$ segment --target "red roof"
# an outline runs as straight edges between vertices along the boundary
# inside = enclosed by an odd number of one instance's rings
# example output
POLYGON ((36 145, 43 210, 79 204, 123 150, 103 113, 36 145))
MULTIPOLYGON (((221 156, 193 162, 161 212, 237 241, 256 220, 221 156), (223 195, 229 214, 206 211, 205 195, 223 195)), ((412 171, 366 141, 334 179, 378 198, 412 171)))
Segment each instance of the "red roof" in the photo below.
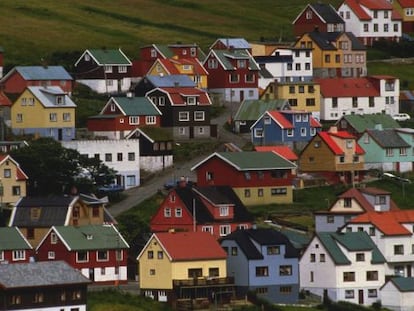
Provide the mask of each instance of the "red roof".
POLYGON ((368 223, 372 224, 376 227, 385 235, 391 236, 398 235, 407 235, 411 236, 412 232, 403 226, 408 223, 414 224, 414 210, 398 210, 400 211, 376 212, 371 212, 360 215, 351 220, 350 223, 368 223))
POLYGON ((216 240, 214 236, 207 232, 160 232, 153 234, 167 253, 172 261, 202 260, 221 259, 227 259, 227 254, 216 240))
POLYGON ((400 5, 403 8, 414 8, 414 0, 396 0, 400 5))
POLYGON ((321 123, 313 117, 311 115, 310 119, 310 123, 311 127, 315 127, 314 128, 318 127, 322 127, 321 123))
MULTIPOLYGON (((167 72, 172 75, 175 74, 180 74, 179 70, 177 69, 171 61, 170 59, 157 59, 158 62, 161 63, 167 72)), ((155 66, 155 63, 154 64, 155 66)))
POLYGON ((380 96, 380 90, 376 88, 369 78, 325 78, 323 79, 318 79, 317 81, 320 85, 320 89, 321 93, 325 98, 330 97, 371 97, 380 96))
POLYGON ((388 1, 384 0, 357 0, 358 3, 363 6, 369 9, 374 10, 392 10, 393 8, 391 4, 388 1))
POLYGON ((295 161, 298 160, 298 156, 288 147, 290 146, 279 145, 281 146, 255 146, 255 150, 259 152, 273 152, 291 161, 295 161))
POLYGON ((329 132, 319 132, 318 134, 327 145, 332 151, 335 155, 340 155, 344 154, 344 153, 340 146, 337 145, 337 144, 332 138, 329 132))
POLYGON ((0 91, 0 106, 6 106, 10 107, 12 104, 12 103, 9 98, 5 95, 3 91, 0 91))
POLYGON ((267 111, 267 112, 274 120, 276 122, 282 127, 280 128, 290 128, 290 129, 294 128, 290 121, 285 118, 279 111, 271 110, 273 111, 267 111))
POLYGON ((371 18, 367 12, 358 4, 358 0, 345 0, 344 2, 355 14, 358 18, 360 20, 371 20, 371 18))
POLYGON ((186 87, 167 87, 163 88, 159 88, 159 89, 164 91, 169 94, 170 97, 172 101, 172 105, 186 105, 185 98, 187 96, 198 96, 198 101, 199 105, 211 105, 210 99, 209 98, 207 92, 198 88, 186 87))

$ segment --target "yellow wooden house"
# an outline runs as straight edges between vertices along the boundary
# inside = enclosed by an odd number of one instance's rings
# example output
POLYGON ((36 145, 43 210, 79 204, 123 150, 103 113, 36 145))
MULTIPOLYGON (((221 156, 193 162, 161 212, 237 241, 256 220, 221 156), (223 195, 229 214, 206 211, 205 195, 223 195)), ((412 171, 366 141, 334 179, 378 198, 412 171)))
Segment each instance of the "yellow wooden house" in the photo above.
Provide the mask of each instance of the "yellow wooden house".
POLYGON ((224 294, 233 295, 233 278, 227 278, 226 260, 227 255, 213 235, 207 232, 159 232, 153 234, 137 258, 139 265, 139 281, 142 295, 149 297, 155 300, 175 304, 179 301, 185 300, 194 307, 198 304, 208 305, 210 298, 216 294, 221 293, 220 299, 225 299, 224 294))
POLYGON ((57 140, 62 141, 73 140, 75 137, 75 112, 76 106, 67 93, 64 92, 60 87, 54 86, 30 86, 21 94, 13 104, 11 108, 10 118, 11 128, 14 134, 19 135, 33 135, 36 137, 51 137, 57 140))
POLYGON ((5 208, 13 206, 20 198, 26 196, 26 184, 28 177, 21 168, 20 166, 10 155, 2 154, 0 157, 0 199, 1 207, 5 208))

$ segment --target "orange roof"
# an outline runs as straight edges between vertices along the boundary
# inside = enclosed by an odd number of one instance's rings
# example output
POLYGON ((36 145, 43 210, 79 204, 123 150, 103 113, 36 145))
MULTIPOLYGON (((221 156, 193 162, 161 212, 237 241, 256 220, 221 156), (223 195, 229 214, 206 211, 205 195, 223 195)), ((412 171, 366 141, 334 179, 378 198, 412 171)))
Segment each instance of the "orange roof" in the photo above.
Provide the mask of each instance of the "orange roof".
POLYGON ((318 134, 331 150, 335 155, 340 155, 344 154, 343 150, 340 147, 331 137, 329 132, 319 132, 318 134))
POLYGON ((160 62, 168 73, 172 75, 175 74, 180 74, 179 70, 177 69, 171 61, 172 60, 167 59, 163 59, 159 58, 158 61, 159 62, 160 62))
POLYGON ((376 88, 369 78, 325 78, 323 79, 318 79, 317 81, 320 85, 320 90, 323 97, 371 97, 380 96, 380 90, 376 88))
POLYGON ((255 150, 259 152, 273 152, 291 161, 294 161, 298 160, 298 156, 288 147, 290 146, 279 145, 281 146, 255 146, 255 150))
POLYGON ((161 232, 157 233, 154 233, 155 238, 157 239, 169 256, 172 261, 202 260, 221 259, 226 259, 227 255, 226 253, 217 241, 214 236, 207 232, 161 232))
POLYGON ((371 212, 360 215, 351 220, 350 223, 368 223, 372 224, 385 235, 391 236, 400 235, 410 235, 411 237, 412 232, 403 226, 408 223, 414 224, 414 210, 398 210, 400 211, 376 212, 371 212))
POLYGON ((384 0, 357 0, 357 1, 360 5, 364 6, 369 9, 374 10, 392 10, 393 8, 392 6, 388 1, 384 0))
POLYGON ((311 115, 310 120, 311 122, 310 123, 311 127, 322 127, 321 123, 313 117, 311 115))
POLYGON ((274 120, 276 122, 280 124, 281 128, 294 128, 290 121, 285 118, 279 111, 273 110, 271 111, 267 111, 267 112, 274 120))
POLYGON ((414 8, 414 0, 396 0, 400 5, 403 8, 414 8))

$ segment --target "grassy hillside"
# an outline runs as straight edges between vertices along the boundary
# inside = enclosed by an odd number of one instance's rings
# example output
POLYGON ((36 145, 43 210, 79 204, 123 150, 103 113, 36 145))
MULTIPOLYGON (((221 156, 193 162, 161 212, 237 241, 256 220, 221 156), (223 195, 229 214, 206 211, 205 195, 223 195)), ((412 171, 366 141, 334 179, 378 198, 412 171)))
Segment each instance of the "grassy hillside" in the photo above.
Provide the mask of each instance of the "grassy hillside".
POLYGON ((286 2, 267 0, 250 1, 246 0, 225 0, 221 1, 207 0, 202 1, 182 0, 76 0, 66 1, 44 0, 2 0, 0 4, 2 15, 0 22, 0 45, 4 48, 6 55, 6 66, 17 64, 39 64, 41 59, 50 60, 54 52, 62 52, 81 51, 87 48, 120 47, 132 58, 136 57, 138 48, 151 43, 171 43, 179 41, 185 43, 198 43, 202 48, 206 48, 218 37, 243 37, 251 41, 264 37, 268 39, 292 39, 292 21, 305 6, 307 0, 293 0, 286 2))

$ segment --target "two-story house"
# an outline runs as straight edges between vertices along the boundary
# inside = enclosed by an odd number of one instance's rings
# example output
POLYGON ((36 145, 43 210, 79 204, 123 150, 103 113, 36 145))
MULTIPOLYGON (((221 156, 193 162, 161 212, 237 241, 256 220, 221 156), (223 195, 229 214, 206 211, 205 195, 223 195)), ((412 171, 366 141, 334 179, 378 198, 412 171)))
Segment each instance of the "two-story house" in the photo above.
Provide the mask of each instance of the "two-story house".
POLYGON ((131 72, 132 64, 128 57, 123 53, 121 49, 86 49, 75 63, 74 66, 76 82, 86 85, 96 92, 109 94, 112 93, 120 93, 127 92, 131 85, 131 72))
POLYGON ((0 264, 28 263, 33 255, 33 248, 17 227, 0 227, 0 264))
POLYGON ((191 168, 196 171, 198 186, 217 185, 215 186, 227 185, 231 186, 244 204, 248 206, 261 204, 282 203, 291 203, 293 200, 293 188, 292 184, 296 165, 282 157, 272 152, 265 152, 246 151, 242 152, 216 152, 207 157, 191 168))
POLYGON ((193 87, 159 87, 150 91, 146 94, 161 112, 161 127, 169 128, 173 132, 173 136, 178 139, 206 138, 211 137, 216 137, 217 133, 217 128, 211 124, 210 111, 212 103, 208 93, 204 90, 193 87))
POLYGON ((286 110, 284 111, 267 111, 251 126, 251 140, 254 145, 288 145, 294 149, 301 150, 307 142, 321 130, 322 125, 317 120, 313 118, 311 112, 303 111, 286 110))
POLYGON ((87 125, 88 131, 92 132, 95 136, 103 136, 109 139, 122 139, 138 127, 149 126, 159 127, 161 122, 161 112, 149 98, 145 97, 134 97, 131 95, 124 97, 111 97, 98 115, 89 117, 87 125))
POLYGON ((127 262, 129 245, 118 231, 113 225, 105 224, 95 224, 97 225, 71 226, 53 226, 45 235, 39 244, 36 249, 36 259, 39 261, 66 261, 69 265, 78 270, 86 277, 95 283, 99 283, 118 284, 127 282, 127 262))
POLYGON ((344 233, 326 232, 317 232, 304 252, 299 262, 300 278, 300 286, 301 290, 308 291, 316 295, 328 298, 333 301, 346 301, 352 303, 363 305, 370 305, 379 300, 381 287, 385 281, 385 258, 384 256, 366 232, 348 232, 344 233))
POLYGON ((29 86, 24 91, 13 104, 11 108, 11 130, 16 135, 33 135, 36 137, 51 137, 59 141, 65 141, 75 139, 75 113, 76 105, 69 96, 68 93, 64 92, 60 87, 54 86, 47 87, 29 86))
POLYGON ((299 290, 299 254, 285 235, 273 229, 251 229, 247 230, 238 230, 225 237, 220 240, 220 244, 227 253, 227 269, 228 275, 233 275, 238 297, 244 297, 248 291, 254 291, 258 296, 267 300, 273 303, 297 303, 299 290))
POLYGON ((402 19, 402 32, 405 33, 413 33, 414 31, 414 3, 410 1, 400 0, 396 0, 390 2, 395 10, 399 13, 402 19))
POLYGON ((206 232, 159 232, 152 235, 138 256, 139 268, 139 279, 141 294, 162 302, 175 303, 179 299, 187 302, 192 310, 196 304, 201 303, 208 307, 209 303, 214 296, 213 301, 219 302, 225 300, 229 300, 228 296, 233 294, 234 290, 233 278, 228 277, 226 266, 227 255, 214 236, 206 232))
POLYGON ((0 204, 2 208, 13 205, 22 197, 26 196, 26 183, 29 178, 24 172, 21 168, 19 164, 9 155, 4 154, 0 154, 0 172, 1 176, 0 185, 1 183, 0 190, 1 200, 0 204))
POLYGON ((252 227, 253 222, 253 218, 244 205, 230 186, 217 186, 191 187, 183 185, 179 186, 171 190, 168 194, 152 217, 150 223, 151 232, 156 232, 173 230, 178 231, 208 232, 217 238, 225 236, 239 229, 247 229, 252 227))
POLYGON ((345 26, 347 31, 351 32, 364 44, 371 47, 375 41, 382 39, 394 41, 399 41, 402 33, 402 19, 398 11, 394 10, 392 5, 389 1, 385 0, 372 1, 368 0, 344 0, 337 10, 339 14, 345 22, 345 26))
POLYGON ((358 143, 356 137, 345 131, 338 131, 336 127, 332 127, 327 131, 322 131, 312 138, 299 155, 299 166, 302 172, 312 173, 316 173, 325 178, 328 183, 341 183, 353 184, 358 181, 362 180, 364 169, 364 151, 358 143))

